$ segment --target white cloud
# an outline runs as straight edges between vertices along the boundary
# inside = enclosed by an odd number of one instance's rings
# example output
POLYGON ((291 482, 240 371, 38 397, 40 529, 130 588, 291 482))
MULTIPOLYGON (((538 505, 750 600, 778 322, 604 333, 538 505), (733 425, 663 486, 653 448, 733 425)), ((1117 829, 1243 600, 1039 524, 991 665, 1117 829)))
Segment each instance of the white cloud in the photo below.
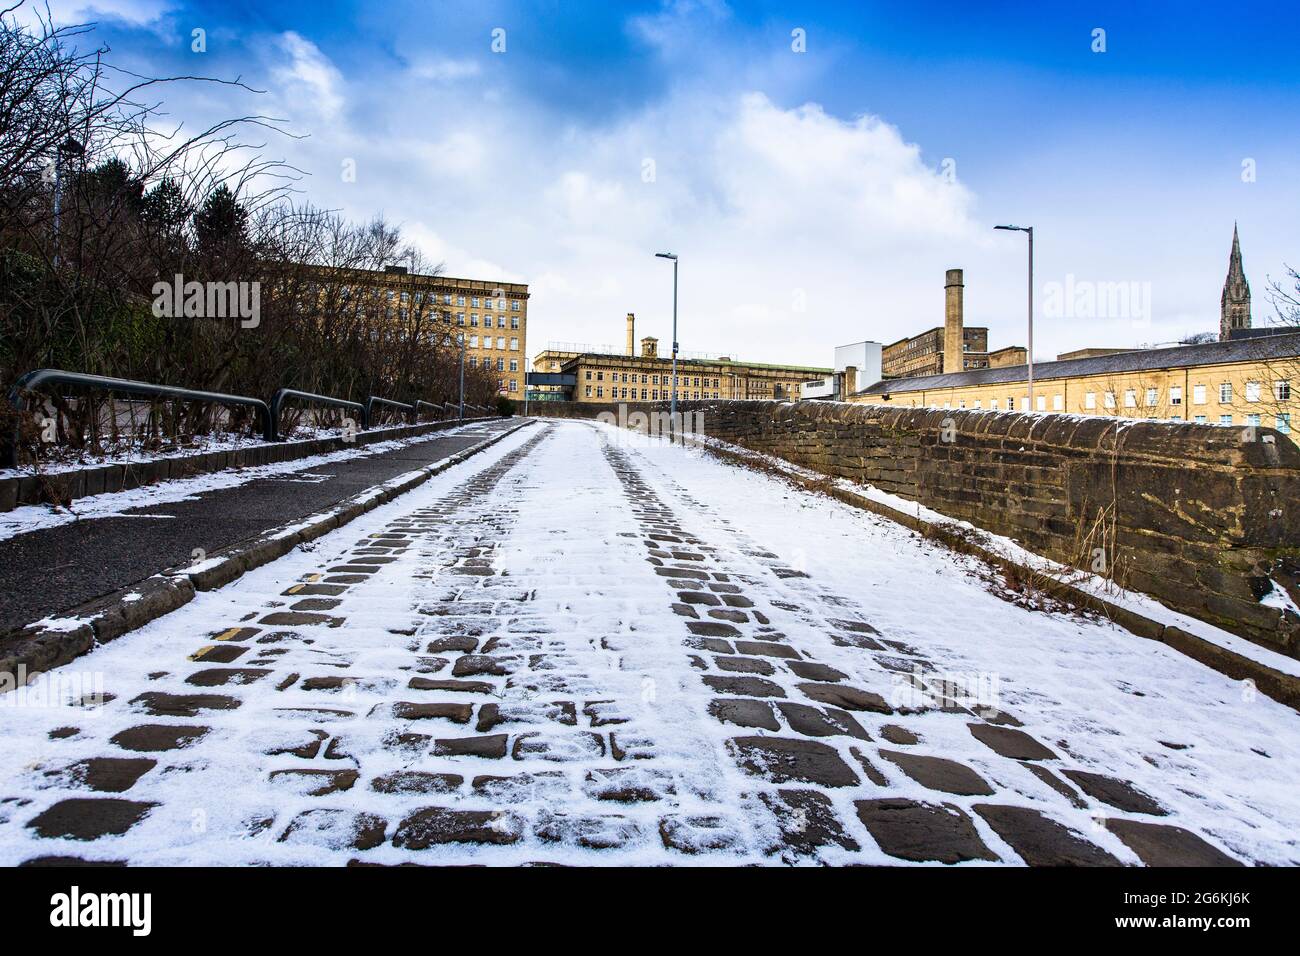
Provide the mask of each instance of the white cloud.
POLYGON ((273 76, 280 85, 280 96, 293 110, 293 115, 298 118, 314 115, 327 119, 336 119, 345 105, 341 89, 343 82, 340 72, 315 44, 292 30, 279 35, 278 50, 288 59, 273 68, 273 76))
POLYGON ((481 72, 481 67, 478 61, 467 59, 440 58, 419 62, 411 69, 411 75, 416 78, 443 83, 452 82, 477 77, 481 72))
POLYGON ((65 25, 115 20, 135 27, 148 27, 154 25, 176 6, 171 0, 46 0, 38 3, 30 3, 16 12, 29 18, 35 15, 44 16, 47 1, 51 17, 55 23, 65 25))
MULTIPOLYGON (((772 361, 826 362, 834 344, 870 337, 887 341, 941 322, 943 269, 956 265, 954 247, 986 245, 969 219, 973 196, 962 184, 946 182, 896 128, 878 117, 836 118, 814 103, 785 109, 762 94, 685 89, 607 126, 573 127, 507 93, 498 99, 430 88, 417 67, 374 90, 347 113, 366 129, 340 122, 316 125, 293 161, 320 174, 305 184, 312 199, 362 219, 379 209, 406 229, 431 261, 444 261, 449 274, 532 283, 530 351, 536 353, 548 340, 619 341, 625 312, 638 312, 641 331, 667 339, 672 277, 653 253, 668 248, 681 254, 682 346, 772 361), (339 183, 339 156, 357 158, 357 182, 339 183)), ((318 99, 340 99, 342 80, 314 46, 294 37, 294 68, 282 75, 284 107, 295 118, 293 89, 310 83, 318 99)))

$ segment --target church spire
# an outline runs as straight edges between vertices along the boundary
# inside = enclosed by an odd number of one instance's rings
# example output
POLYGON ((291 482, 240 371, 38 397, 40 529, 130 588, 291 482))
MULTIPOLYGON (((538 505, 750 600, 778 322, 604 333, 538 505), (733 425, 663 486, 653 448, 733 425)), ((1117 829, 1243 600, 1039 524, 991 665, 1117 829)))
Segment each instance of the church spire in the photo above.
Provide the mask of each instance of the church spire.
POLYGON ((1232 329, 1251 328, 1250 291, 1242 263, 1237 225, 1234 221, 1234 230, 1228 271, 1221 298, 1221 314, 1220 341, 1229 340, 1232 329))

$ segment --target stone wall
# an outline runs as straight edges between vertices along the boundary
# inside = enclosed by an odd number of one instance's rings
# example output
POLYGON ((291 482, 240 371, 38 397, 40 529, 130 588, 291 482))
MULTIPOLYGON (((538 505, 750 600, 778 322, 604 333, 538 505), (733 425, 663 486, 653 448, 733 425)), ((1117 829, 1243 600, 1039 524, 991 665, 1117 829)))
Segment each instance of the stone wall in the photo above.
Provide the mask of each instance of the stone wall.
MULTIPOLYGON (((1109 572, 1124 586, 1150 594, 1169 606, 1300 659, 1300 619, 1258 601, 1277 584, 1300 604, 1300 448, 1274 430, 1092 417, 899 408, 824 402, 721 401, 679 403, 682 412, 703 412, 704 434, 833 476, 869 484, 1016 541, 1030 551, 1088 570, 1101 558, 1109 572)), ((588 418, 619 407, 569 403, 532 403, 531 415, 588 418)), ((665 405, 626 404, 627 411, 664 412, 665 405)))

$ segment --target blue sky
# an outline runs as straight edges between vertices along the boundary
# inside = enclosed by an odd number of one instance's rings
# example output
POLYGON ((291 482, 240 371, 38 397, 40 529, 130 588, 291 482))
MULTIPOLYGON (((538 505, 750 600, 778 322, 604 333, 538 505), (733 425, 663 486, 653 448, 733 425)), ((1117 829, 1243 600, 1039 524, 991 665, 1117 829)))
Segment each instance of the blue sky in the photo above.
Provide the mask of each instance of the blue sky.
POLYGON ((243 77, 266 95, 178 92, 168 103, 176 117, 194 120, 252 110, 286 117, 306 139, 270 145, 310 174, 302 186, 309 199, 361 219, 383 211, 451 274, 531 283, 530 352, 553 340, 620 344, 625 312, 637 312, 640 332, 668 338, 671 278, 651 253, 667 247, 682 255, 682 347, 773 361, 828 362, 834 345, 866 338, 886 342, 941 323, 944 270, 964 268, 968 324, 989 325, 991 347, 1024 343, 1024 238, 991 230, 1000 221, 1036 227, 1039 359, 1082 346, 1132 346, 1215 328, 1233 221, 1238 220, 1258 324, 1267 316, 1266 282, 1300 263, 1300 131, 1294 99, 1300 80, 1290 15, 1278 4, 892 4, 496 2, 356 4, 70 0, 54 7, 64 19, 95 19, 119 61, 155 71, 243 77), (1134 294, 1127 308, 1047 305, 1068 282, 1073 289, 1121 283, 1134 294), (194 28, 207 30, 207 52, 189 50, 194 28), (344 161, 356 163, 355 183, 339 176, 344 161), (490 49, 497 28, 505 30, 505 52, 490 49), (1095 29, 1105 30, 1105 52, 1093 52, 1095 29))

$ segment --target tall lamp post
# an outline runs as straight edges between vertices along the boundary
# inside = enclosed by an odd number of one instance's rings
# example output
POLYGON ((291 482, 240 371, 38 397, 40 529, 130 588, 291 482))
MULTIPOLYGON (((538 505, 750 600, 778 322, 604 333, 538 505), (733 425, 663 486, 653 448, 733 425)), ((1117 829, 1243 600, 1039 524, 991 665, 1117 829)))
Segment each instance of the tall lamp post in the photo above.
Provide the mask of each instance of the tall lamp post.
POLYGON ((1031 411, 1035 409, 1033 388, 1034 384, 1033 371, 1033 320, 1034 316, 1033 307, 1034 274, 1033 257, 1033 240, 1034 228, 1009 225, 1001 225, 994 228, 998 230, 1017 231, 1025 232, 1028 237, 1028 333, 1027 356, 1028 403, 1031 411))
POLYGON ((667 259, 673 262, 674 275, 673 290, 672 360, 672 375, 670 409, 670 423, 676 422, 677 388, 677 361, 678 351, 677 328, 678 266, 678 255, 671 253, 657 253, 656 257, 667 259))
MULTIPOLYGON (((458 335, 460 350, 459 385, 459 405, 458 420, 463 423, 464 413, 464 391, 465 387, 464 378, 465 373, 466 343, 465 333, 461 331, 458 335)), ((445 344, 451 344, 454 340, 449 333, 445 339, 445 344)))
POLYGON ((54 267, 58 267, 60 263, 62 189, 62 172, 64 156, 73 157, 85 156, 85 146, 74 138, 70 136, 56 148, 53 207, 54 257, 54 267))

